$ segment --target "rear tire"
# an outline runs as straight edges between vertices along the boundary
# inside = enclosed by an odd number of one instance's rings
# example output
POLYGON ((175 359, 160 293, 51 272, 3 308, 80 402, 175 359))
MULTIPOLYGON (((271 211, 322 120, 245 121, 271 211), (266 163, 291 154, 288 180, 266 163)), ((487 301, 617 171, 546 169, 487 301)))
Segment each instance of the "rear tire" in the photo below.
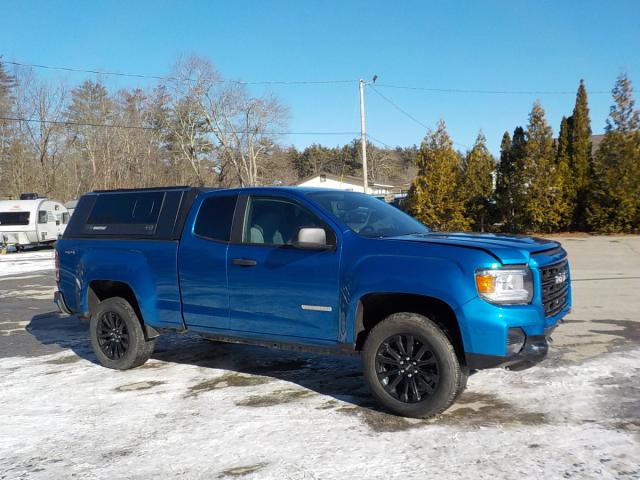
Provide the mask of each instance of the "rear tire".
POLYGON ((112 297, 99 303, 91 316, 89 330, 93 350, 100 364, 108 368, 123 370, 134 368, 143 364, 150 358, 155 346, 155 339, 146 340, 142 329, 142 325, 133 308, 125 299, 118 297, 112 297))
POLYGON ((467 376, 460 365, 454 347, 443 331, 427 317, 413 313, 396 313, 388 317, 373 328, 365 342, 362 358, 364 375, 373 396, 385 407, 392 412, 402 416, 418 418, 427 418, 440 414, 452 404, 465 388, 467 376))

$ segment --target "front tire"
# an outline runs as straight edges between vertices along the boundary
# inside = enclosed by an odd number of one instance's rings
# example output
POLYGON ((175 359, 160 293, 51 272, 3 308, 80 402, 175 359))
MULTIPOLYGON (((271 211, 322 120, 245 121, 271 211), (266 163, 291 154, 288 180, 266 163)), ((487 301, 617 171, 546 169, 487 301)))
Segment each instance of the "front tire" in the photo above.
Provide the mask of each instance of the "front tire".
POLYGON ((120 370, 125 370, 137 367, 143 364, 150 358, 155 346, 155 339, 146 340, 143 332, 141 323, 133 308, 125 299, 118 297, 112 297, 99 303, 91 316, 89 330, 93 350, 100 364, 108 368, 120 370))
POLYGON ((365 342, 362 358, 364 375, 373 396, 385 407, 395 414, 408 417, 427 418, 440 414, 453 403, 466 384, 466 376, 459 363, 454 347, 442 330, 432 321, 426 317, 415 313, 396 313, 388 317, 373 328, 365 342))

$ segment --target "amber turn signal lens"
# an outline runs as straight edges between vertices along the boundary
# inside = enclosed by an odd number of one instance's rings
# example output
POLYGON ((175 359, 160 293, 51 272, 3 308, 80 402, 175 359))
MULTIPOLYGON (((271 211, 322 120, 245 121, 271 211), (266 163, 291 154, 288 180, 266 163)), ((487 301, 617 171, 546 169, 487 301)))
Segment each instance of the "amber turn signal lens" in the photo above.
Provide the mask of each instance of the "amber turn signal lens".
POLYGON ((492 275, 476 275, 476 282, 477 288, 479 293, 493 293, 495 290, 496 277, 492 275))

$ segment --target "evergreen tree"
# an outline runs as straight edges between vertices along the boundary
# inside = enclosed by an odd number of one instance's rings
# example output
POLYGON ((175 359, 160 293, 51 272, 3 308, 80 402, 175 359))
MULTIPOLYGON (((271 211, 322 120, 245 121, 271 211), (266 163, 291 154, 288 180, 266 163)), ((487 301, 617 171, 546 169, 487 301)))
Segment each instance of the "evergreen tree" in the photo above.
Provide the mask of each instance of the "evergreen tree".
POLYGON ((438 124, 436 131, 429 131, 425 137, 419 150, 416 160, 418 168, 418 174, 413 182, 408 195, 407 204, 409 212, 420 221, 437 230, 466 230, 470 223, 464 215, 464 206, 462 197, 459 193, 460 157, 453 148, 451 140, 446 130, 445 122, 441 120, 438 124))
POLYGON ((506 224, 506 231, 511 232, 520 232, 526 229, 525 207, 526 197, 526 188, 525 163, 527 144, 527 136, 525 130, 521 127, 515 127, 508 158, 510 163, 509 190, 511 211, 506 224))
POLYGON ((461 190, 465 200, 465 213, 472 223, 472 228, 477 231, 485 231, 486 223, 492 204, 494 193, 494 176, 496 169, 494 158, 489 152, 486 145, 486 137, 480 132, 471 150, 468 151, 463 161, 462 170, 461 190))
POLYGON ((523 127, 515 127, 512 139, 506 131, 502 137, 500 160, 497 171, 496 188, 496 203, 498 219, 502 224, 502 230, 511 233, 523 231, 524 214, 523 210, 524 200, 524 179, 523 172, 526 144, 526 135, 523 127))
POLYGON ((570 141, 569 137, 570 133, 569 120, 566 116, 563 116, 561 121, 556 150, 556 163, 569 163, 569 153, 570 141))
POLYGON ((607 133, 611 132, 624 133, 637 131, 640 126, 640 112, 635 109, 635 103, 631 81, 625 73, 620 74, 612 91, 612 95, 614 100, 614 104, 610 109, 610 113, 605 129, 607 133))
POLYGON ((510 155, 511 145, 511 138, 508 132, 505 131, 502 138, 500 149, 500 159, 497 167, 496 180, 496 210, 497 222, 502 224, 504 230, 508 230, 512 224, 513 212, 513 199, 510 182, 513 175, 513 166, 510 155))
POLYGON ((574 204, 572 218, 572 228, 583 230, 586 224, 586 199, 590 186, 590 176, 592 160, 591 155, 591 127, 586 88, 582 79, 578 88, 574 110, 569 123, 568 165, 570 172, 570 179, 565 179, 566 184, 570 185, 569 200, 574 204))
POLYGON ((343 154, 349 157, 352 149, 355 156, 355 148, 351 149, 350 146, 346 146, 344 151, 340 152, 333 148, 327 147, 317 144, 313 144, 303 150, 299 156, 295 159, 294 166, 298 176, 301 179, 312 175, 316 175, 322 173, 330 173, 338 175, 342 174, 343 158, 343 154))
POLYGON ((570 168, 570 150, 571 142, 570 138, 571 126, 571 119, 563 116, 561 122, 559 134, 556 149, 556 167, 558 171, 558 175, 563 187, 562 194, 567 207, 560 220, 559 227, 565 229, 572 225, 575 208, 576 191, 575 186, 572 180, 570 168))
POLYGON ((524 223, 526 228, 531 230, 549 232, 556 230, 560 224, 569 207, 564 198, 562 180, 555 162, 553 144, 552 131, 546 120, 544 111, 539 102, 536 101, 529 116, 529 121, 523 169, 524 184, 526 195, 526 202, 524 202, 524 223))
POLYGON ((613 91, 614 104, 610 110, 610 115, 607 121, 605 137, 601 143, 594 159, 594 186, 590 195, 587 210, 588 225, 594 230, 607 233, 618 232, 631 232, 640 230, 640 114, 634 107, 633 89, 630 81, 624 74, 619 76, 613 91))

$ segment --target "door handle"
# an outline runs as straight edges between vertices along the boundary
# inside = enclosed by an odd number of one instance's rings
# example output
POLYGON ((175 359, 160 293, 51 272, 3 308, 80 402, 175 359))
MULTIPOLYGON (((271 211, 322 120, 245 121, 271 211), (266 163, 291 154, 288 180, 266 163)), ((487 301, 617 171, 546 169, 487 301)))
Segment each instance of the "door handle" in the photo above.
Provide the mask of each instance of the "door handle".
POLYGON ((247 267, 248 267, 257 265, 257 261, 253 259, 243 258, 236 258, 232 260, 232 264, 247 267))

